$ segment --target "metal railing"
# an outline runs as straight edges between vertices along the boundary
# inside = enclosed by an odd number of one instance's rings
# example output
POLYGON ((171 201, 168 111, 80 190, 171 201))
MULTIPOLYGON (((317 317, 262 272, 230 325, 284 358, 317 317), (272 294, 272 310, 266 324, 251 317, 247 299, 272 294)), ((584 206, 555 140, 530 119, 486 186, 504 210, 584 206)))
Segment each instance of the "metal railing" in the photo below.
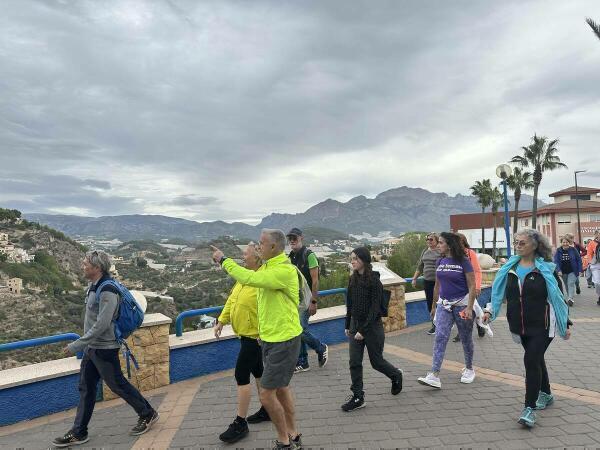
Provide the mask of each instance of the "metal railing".
MULTIPOLYGON (((46 345, 66 341, 75 341, 81 337, 75 333, 65 333, 63 334, 35 338, 31 339, 0 344, 0 352, 16 350, 32 347, 46 345)), ((83 357, 83 353, 80 352, 76 355, 79 360, 83 357)))
MULTIPOLYGON (((181 337, 183 333, 183 321, 185 318, 203 315, 222 311, 223 306, 217 306, 215 307, 211 307, 199 309, 192 310, 188 310, 181 313, 177 316, 175 323, 175 329, 177 337, 181 337)), ((346 294, 347 290, 346 288, 336 288, 332 289, 324 290, 318 292, 320 297, 339 294, 346 294)))

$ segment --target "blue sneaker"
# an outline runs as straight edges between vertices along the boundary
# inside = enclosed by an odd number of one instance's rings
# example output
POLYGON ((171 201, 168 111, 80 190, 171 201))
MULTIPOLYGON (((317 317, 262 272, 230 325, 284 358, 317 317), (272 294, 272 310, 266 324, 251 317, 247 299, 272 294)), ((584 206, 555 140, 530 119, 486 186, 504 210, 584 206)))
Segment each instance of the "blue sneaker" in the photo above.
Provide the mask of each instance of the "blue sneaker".
POLYGON ((554 398, 552 394, 548 394, 540 390, 538 398, 536 402, 536 410, 542 410, 549 406, 554 402, 554 398))
POLYGON ((536 419, 536 415, 534 411, 531 407, 525 407, 523 410, 518 422, 519 423, 527 427, 532 428, 535 424, 536 419))

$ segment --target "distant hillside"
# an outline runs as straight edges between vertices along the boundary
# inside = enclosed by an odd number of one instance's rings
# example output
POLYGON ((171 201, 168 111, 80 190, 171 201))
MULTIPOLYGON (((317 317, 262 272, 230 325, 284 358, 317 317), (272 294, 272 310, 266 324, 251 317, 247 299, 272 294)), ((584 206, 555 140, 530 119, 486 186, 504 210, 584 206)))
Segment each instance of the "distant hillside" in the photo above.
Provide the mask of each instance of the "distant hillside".
POLYGON ((257 231, 256 227, 241 222, 229 223, 221 221, 199 223, 194 221, 158 215, 134 215, 106 216, 97 218, 66 215, 26 214, 28 220, 45 224, 74 237, 83 236, 91 236, 110 239, 116 238, 122 241, 139 240, 156 240, 178 238, 193 242, 207 241, 218 237, 228 235, 248 239, 256 239, 257 231))
MULTIPOLYGON (((111 239, 116 238, 124 241, 137 240, 182 239, 193 242, 207 241, 223 236, 256 240, 261 228, 279 228, 286 231, 293 227, 299 227, 305 230, 312 229, 310 238, 326 242, 338 236, 367 233, 374 235, 384 232, 398 233, 417 230, 441 231, 449 228, 449 216, 453 214, 481 212, 475 197, 458 194, 454 197, 444 193, 433 193, 423 189, 404 186, 383 192, 373 198, 362 196, 355 197, 344 203, 329 198, 301 213, 285 214, 274 213, 264 218, 257 227, 240 222, 228 223, 221 221, 200 223, 183 219, 157 215, 136 215, 108 216, 95 218, 65 215, 26 214, 27 219, 51 226, 73 237, 86 236, 111 239)), ((532 207, 532 197, 523 194, 520 204, 521 211, 532 207)))
MULTIPOLYGON (((258 227, 279 228, 287 229, 292 226, 321 226, 353 234, 369 233, 373 235, 388 231, 394 234, 407 231, 420 230, 442 231, 449 228, 449 216, 455 214, 481 212, 475 197, 458 194, 453 197, 443 193, 432 193, 423 189, 404 186, 383 192, 372 199, 362 196, 355 197, 344 203, 332 199, 328 199, 310 208, 303 213, 293 214, 271 214, 263 219, 258 227)), ((520 210, 531 209, 533 199, 529 196, 523 195, 520 202, 520 210)))

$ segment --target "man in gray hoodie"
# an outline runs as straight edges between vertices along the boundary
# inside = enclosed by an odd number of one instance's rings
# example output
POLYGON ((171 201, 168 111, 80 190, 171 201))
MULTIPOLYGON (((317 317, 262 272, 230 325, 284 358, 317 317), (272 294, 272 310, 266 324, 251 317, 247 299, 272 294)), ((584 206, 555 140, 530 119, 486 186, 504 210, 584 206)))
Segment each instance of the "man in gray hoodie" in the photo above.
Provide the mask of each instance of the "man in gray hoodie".
POLYGON ((83 261, 84 276, 91 282, 86 293, 86 310, 84 324, 84 335, 79 339, 69 344, 64 350, 66 355, 84 352, 81 364, 79 386, 80 398, 73 427, 65 435, 55 438, 52 443, 57 447, 66 447, 87 442, 89 440, 87 427, 91 419, 96 400, 98 382, 101 378, 113 392, 122 398, 135 410, 139 417, 137 425, 129 432, 133 435, 144 434, 158 419, 159 415, 137 389, 128 382, 122 372, 118 354, 120 345, 115 336, 113 320, 118 317, 120 297, 117 289, 110 285, 104 287, 97 296, 97 286, 111 278, 109 273, 111 262, 108 255, 100 250, 87 253, 83 261))

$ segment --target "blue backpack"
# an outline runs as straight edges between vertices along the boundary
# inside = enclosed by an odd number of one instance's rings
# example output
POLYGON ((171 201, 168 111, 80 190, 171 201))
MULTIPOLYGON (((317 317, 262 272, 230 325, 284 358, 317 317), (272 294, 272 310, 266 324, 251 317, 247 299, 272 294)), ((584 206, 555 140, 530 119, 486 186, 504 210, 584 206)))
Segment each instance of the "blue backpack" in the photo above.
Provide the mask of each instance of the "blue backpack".
POLYGON ((123 353, 126 362, 128 377, 131 378, 130 363, 130 359, 134 364, 135 368, 139 370, 139 366, 134 356, 125 341, 134 331, 140 327, 144 319, 144 313, 141 307, 127 288, 120 283, 113 279, 108 279, 99 285, 96 290, 97 297, 103 288, 110 285, 118 291, 120 299, 117 318, 113 320, 115 337, 120 344, 126 348, 123 353))

